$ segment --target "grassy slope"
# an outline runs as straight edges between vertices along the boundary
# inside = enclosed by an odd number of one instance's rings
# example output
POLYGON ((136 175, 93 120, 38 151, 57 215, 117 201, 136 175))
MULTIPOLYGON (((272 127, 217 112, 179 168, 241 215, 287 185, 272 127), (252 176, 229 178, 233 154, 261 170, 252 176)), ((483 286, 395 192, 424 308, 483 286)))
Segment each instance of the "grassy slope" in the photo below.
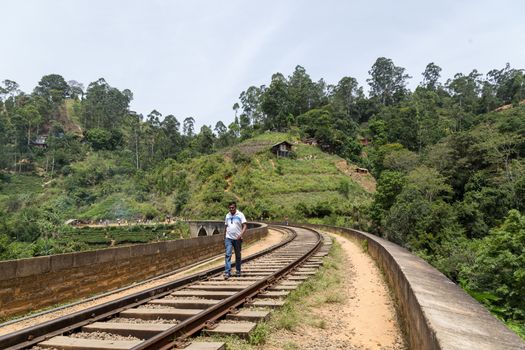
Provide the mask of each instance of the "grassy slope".
POLYGON ((337 169, 335 163, 342 158, 324 153, 316 147, 302 144, 294 144, 295 159, 275 157, 269 150, 271 145, 283 140, 294 141, 288 134, 268 133, 249 140, 233 148, 210 155, 200 157, 184 164, 173 162, 161 169, 162 175, 154 175, 157 170, 138 176, 131 176, 128 172, 131 166, 115 154, 91 152, 86 159, 71 165, 72 173, 68 176, 53 180, 42 189, 42 178, 27 176, 12 176, 11 183, 0 188, 0 205, 5 205, 7 198, 32 195, 33 199, 25 201, 26 205, 31 205, 60 208, 59 213, 63 220, 71 218, 97 219, 138 218, 148 214, 163 219, 165 214, 174 214, 178 190, 174 187, 162 194, 156 191, 155 180, 179 177, 180 172, 186 173, 189 190, 188 200, 181 215, 190 218, 222 218, 228 200, 236 200, 241 208, 250 219, 262 218, 281 221, 285 216, 291 219, 301 219, 301 211, 297 209, 297 204, 301 203, 308 208, 323 203, 340 217, 351 216, 356 207, 371 201, 371 194, 366 192, 349 177, 337 169), (339 192, 342 181, 348 184, 348 198, 339 192), (78 207, 77 197, 92 198, 88 203, 78 207))
POLYGON ((7 213, 9 205, 10 207, 17 206, 16 202, 31 201, 43 192, 42 183, 42 178, 31 175, 18 175, 14 176, 10 176, 8 180, 0 182, 0 210, 7 213))
POLYGON ((235 200, 250 219, 262 218, 281 221, 285 217, 292 219, 301 219, 301 214, 296 207, 299 202, 310 208, 323 202, 335 210, 338 216, 350 216, 355 207, 368 203, 371 199, 371 194, 365 191, 348 176, 338 170, 334 164, 342 158, 324 153, 314 146, 295 144, 296 159, 276 158, 269 150, 271 145, 283 140, 294 141, 288 134, 268 133, 249 140, 233 148, 210 155, 200 157, 185 164, 173 162, 160 170, 161 175, 153 175, 153 170, 147 177, 146 183, 141 185, 124 176, 112 177, 98 184, 93 190, 97 192, 98 199, 88 207, 81 208, 80 218, 110 218, 137 216, 149 212, 161 216, 175 213, 175 204, 179 191, 173 185, 167 193, 161 194, 154 191, 154 181, 176 182, 173 178, 180 178, 182 173, 186 173, 189 190, 189 198, 181 215, 188 218, 198 218, 221 219, 224 213, 228 200, 235 200), (338 191, 341 182, 348 182, 349 194, 348 199, 338 191), (152 192, 138 196, 136 192, 138 187, 146 188, 152 192), (241 154, 242 161, 234 162, 235 153, 241 154), (103 195, 104 192, 112 192, 112 195, 103 195))
POLYGON ((341 214, 352 212, 353 207, 368 203, 372 196, 354 182, 350 177, 339 171, 334 164, 342 158, 324 153, 316 147, 302 144, 294 144, 293 148, 297 158, 278 158, 269 151, 271 145, 283 140, 293 141, 290 136, 285 134, 270 133, 261 135, 235 147, 248 158, 247 162, 234 163, 231 156, 236 150, 225 151, 220 159, 216 155, 203 157, 195 162, 190 168, 193 194, 188 206, 190 210, 188 214, 192 216, 221 216, 224 211, 224 202, 230 199, 237 200, 241 209, 254 220, 262 216, 274 220, 281 220, 285 217, 300 219, 300 214, 296 207, 298 203, 302 203, 308 207, 326 203, 341 214), (199 167, 208 165, 213 162, 219 163, 215 173, 223 179, 222 189, 225 193, 220 201, 211 205, 205 201, 206 183, 200 182, 197 178, 199 167), (348 182, 349 194, 348 199, 338 191, 342 182, 348 182))

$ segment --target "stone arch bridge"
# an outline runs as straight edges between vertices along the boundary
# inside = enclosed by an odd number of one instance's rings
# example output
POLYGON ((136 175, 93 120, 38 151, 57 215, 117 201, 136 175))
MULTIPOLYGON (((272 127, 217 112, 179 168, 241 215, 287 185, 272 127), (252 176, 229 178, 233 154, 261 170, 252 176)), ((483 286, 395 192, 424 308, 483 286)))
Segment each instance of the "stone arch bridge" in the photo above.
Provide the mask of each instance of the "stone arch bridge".
MULTIPOLYGON (((199 221, 188 221, 190 229, 190 236, 192 237, 211 236, 224 233, 225 229, 225 224, 220 221, 204 220, 199 221)), ((257 227, 257 224, 248 222, 248 229, 251 229, 257 227)))

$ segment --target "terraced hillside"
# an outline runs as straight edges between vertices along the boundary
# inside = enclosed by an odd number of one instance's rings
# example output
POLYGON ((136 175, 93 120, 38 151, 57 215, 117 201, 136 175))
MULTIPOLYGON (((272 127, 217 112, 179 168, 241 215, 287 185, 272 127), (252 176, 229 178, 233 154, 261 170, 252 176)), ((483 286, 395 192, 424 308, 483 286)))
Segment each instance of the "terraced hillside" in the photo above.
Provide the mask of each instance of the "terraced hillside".
MULTIPOLYGON (((161 171, 165 174, 184 174, 189 188, 189 199, 182 212, 184 216, 214 218, 222 216, 226 201, 235 199, 249 218, 276 220, 309 218, 315 221, 330 217, 334 220, 359 221, 359 210, 371 200, 371 190, 374 186, 373 178, 367 174, 357 174, 354 167, 339 157, 324 153, 318 147, 301 143, 286 134, 271 133, 258 136, 231 149, 214 155, 202 157, 186 165, 172 163, 161 171), (293 144, 293 156, 288 158, 274 156, 270 150, 272 145, 285 139, 293 144)), ((172 195, 177 196, 181 184, 172 186, 172 195)))

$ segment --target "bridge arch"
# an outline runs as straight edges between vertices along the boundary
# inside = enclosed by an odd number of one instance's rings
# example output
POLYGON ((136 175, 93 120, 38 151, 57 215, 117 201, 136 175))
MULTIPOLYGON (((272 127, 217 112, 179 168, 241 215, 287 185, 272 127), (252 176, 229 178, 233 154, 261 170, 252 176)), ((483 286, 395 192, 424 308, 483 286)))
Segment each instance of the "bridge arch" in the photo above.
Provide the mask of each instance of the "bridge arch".
POLYGON ((203 227, 205 226, 201 226, 198 232, 198 236, 207 236, 208 234, 205 228, 203 227))
MULTIPOLYGON (((187 220, 190 228, 190 233, 191 237, 211 236, 215 235, 224 234, 225 225, 224 221, 214 220, 187 220)), ((253 222, 247 222, 248 229, 261 227, 262 224, 253 222)))

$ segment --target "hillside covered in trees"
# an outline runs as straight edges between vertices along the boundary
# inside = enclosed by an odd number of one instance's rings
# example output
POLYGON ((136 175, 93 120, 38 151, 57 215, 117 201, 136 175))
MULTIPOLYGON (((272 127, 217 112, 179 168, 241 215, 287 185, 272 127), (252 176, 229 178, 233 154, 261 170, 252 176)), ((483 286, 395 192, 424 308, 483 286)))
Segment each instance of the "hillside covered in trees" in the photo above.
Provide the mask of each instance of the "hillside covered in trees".
MULTIPOLYGON (((464 288, 522 336, 525 331, 525 71, 507 66, 482 74, 475 70, 445 79, 440 76, 441 68, 433 63, 428 64, 413 92, 407 87, 411 76, 389 58, 379 57, 369 71, 368 94, 353 77, 342 77, 336 85, 312 80, 301 65, 288 76, 276 72, 267 85, 248 87, 233 105, 234 121, 227 126, 222 122, 195 130, 195 118, 187 116, 180 120, 155 110, 145 117, 130 110, 132 91, 116 89, 100 78, 86 87, 55 74, 44 76, 31 93, 23 93, 14 81, 4 80, 0 89, 0 257, 26 256, 28 247, 62 228, 65 219, 163 218, 166 214, 190 217, 215 218, 223 215, 226 200, 237 199, 252 218, 308 220, 361 228, 395 241, 424 258, 464 288), (378 183, 373 199, 333 165, 345 160, 370 170, 378 183), (251 142, 276 142, 284 139, 298 143, 293 159, 277 159, 268 152, 243 152, 251 142), (315 139, 316 147, 302 144, 315 139)), ((42 254, 36 247, 31 253, 42 254)))

